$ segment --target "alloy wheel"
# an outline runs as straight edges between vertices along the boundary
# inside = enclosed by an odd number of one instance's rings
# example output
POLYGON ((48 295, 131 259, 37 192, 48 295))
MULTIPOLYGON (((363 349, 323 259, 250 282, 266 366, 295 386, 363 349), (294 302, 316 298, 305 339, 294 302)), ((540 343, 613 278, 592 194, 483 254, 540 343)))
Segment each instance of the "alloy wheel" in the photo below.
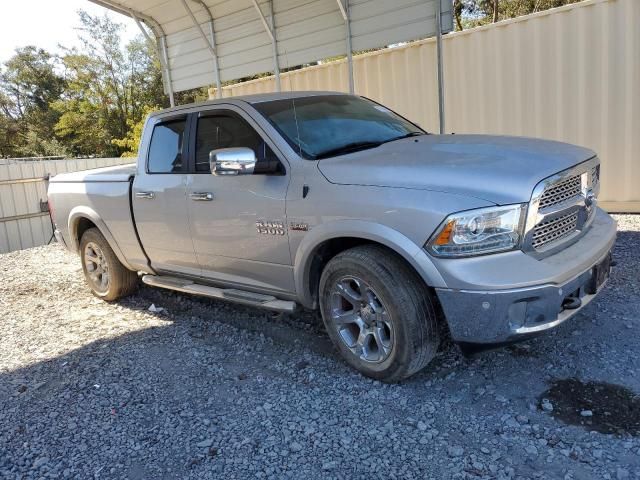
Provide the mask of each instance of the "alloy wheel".
POLYGON ((100 292, 104 292, 108 290, 109 282, 109 266, 102 250, 95 242, 90 242, 86 244, 84 251, 84 260, 87 273, 89 278, 93 284, 94 288, 100 292))
POLYGON ((331 320, 342 342, 352 353, 364 361, 372 363, 379 363, 384 361, 390 356, 393 347, 394 331, 392 319, 386 307, 374 289, 366 281, 354 276, 347 276, 338 280, 334 285, 331 291, 331 320))

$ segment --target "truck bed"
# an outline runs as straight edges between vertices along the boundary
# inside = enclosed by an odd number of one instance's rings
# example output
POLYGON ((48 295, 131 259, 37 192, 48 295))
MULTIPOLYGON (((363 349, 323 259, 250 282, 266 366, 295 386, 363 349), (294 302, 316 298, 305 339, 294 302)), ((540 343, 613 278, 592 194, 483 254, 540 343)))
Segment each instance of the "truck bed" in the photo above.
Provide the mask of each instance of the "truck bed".
POLYGON ((132 270, 144 270, 148 262, 138 240, 131 211, 131 185, 136 172, 136 164, 131 164, 69 173, 60 174, 51 178, 48 193, 49 200, 53 206, 56 226, 68 248, 77 252, 79 239, 77 219, 81 217, 91 220, 107 239, 122 263, 132 270))
POLYGON ((58 174, 51 179, 49 183, 76 183, 99 182, 129 182, 136 172, 136 163, 122 165, 88 170, 68 173, 58 174))

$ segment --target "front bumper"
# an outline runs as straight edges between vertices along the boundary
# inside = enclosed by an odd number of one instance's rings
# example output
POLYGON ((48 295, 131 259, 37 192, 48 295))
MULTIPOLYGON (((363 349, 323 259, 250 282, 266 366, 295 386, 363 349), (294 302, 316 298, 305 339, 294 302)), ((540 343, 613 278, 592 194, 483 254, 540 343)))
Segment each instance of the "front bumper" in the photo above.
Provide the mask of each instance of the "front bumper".
MULTIPOLYGON (((577 242, 561 252, 546 259, 534 261, 549 266, 545 274, 540 276, 540 281, 536 284, 534 274, 541 270, 529 269, 528 285, 509 289, 500 288, 494 289, 489 286, 480 284, 473 288, 438 288, 436 291, 446 318, 454 341, 469 344, 500 344, 525 339, 553 328, 570 319, 595 298, 601 289, 594 293, 590 288, 597 266, 609 257, 615 238, 615 223, 605 212, 599 212, 590 230, 577 242), (566 309, 567 303, 579 304, 578 308, 566 309), (567 271, 575 272, 571 278, 565 279, 567 271), (588 251, 591 257, 585 262, 584 253, 588 251), (576 262, 580 263, 580 271, 576 274, 576 262), (550 275, 553 267, 557 275, 550 275)), ((502 258, 492 265, 490 254, 484 260, 488 277, 495 277, 495 269, 504 267, 502 258)), ((514 275, 521 277, 524 273, 516 260, 511 266, 514 275)))

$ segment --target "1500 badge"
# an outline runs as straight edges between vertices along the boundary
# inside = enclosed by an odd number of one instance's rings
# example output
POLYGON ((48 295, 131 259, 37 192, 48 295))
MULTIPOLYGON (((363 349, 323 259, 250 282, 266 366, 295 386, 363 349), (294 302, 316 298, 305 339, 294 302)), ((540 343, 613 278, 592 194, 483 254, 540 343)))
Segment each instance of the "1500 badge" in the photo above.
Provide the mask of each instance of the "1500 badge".
POLYGON ((270 235, 285 235, 285 227, 283 222, 279 221, 256 221, 256 227, 259 234, 270 235))

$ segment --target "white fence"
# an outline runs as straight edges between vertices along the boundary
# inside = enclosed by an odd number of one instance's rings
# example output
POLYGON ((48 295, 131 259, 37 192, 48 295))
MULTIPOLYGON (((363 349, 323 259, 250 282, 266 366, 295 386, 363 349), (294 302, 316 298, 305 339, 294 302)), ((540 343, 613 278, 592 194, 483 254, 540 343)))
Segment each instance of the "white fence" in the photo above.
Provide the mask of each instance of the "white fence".
MULTIPOLYGON (((601 206, 611 211, 640 213, 640 0, 588 0, 583 2, 445 36, 443 40, 446 119, 446 132, 521 135, 560 140, 589 147, 598 153, 602 162, 601 206)), ((385 104, 432 132, 438 132, 436 62, 435 39, 429 39, 404 46, 354 57, 356 92, 385 104)), ((341 61, 282 74, 282 90, 348 90, 346 62, 341 61)), ((224 97, 273 91, 275 84, 271 77, 225 87, 224 97)))
POLYGON ((46 206, 46 198, 47 178, 56 174, 129 163, 131 164, 132 158, 93 158, 89 159, 28 160, 0 159, 0 254, 12 251, 46 244, 51 240, 52 232, 50 220, 46 206))

